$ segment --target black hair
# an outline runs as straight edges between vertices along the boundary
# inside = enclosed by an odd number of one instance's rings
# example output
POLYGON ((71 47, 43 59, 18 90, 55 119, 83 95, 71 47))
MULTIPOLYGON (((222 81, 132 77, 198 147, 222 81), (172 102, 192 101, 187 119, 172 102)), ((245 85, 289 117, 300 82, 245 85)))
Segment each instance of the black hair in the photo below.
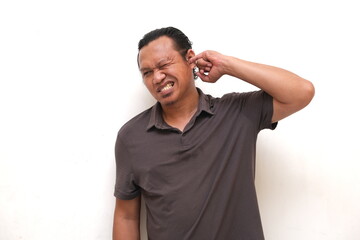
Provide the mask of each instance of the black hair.
POLYGON ((166 36, 172 39, 174 43, 174 48, 179 52, 181 56, 185 58, 186 56, 187 51, 192 48, 192 43, 189 39, 183 32, 176 28, 172 27, 168 27, 164 28, 156 29, 144 35, 144 37, 139 41, 138 46, 138 51, 140 51, 143 47, 147 45, 151 42, 163 36, 166 36))

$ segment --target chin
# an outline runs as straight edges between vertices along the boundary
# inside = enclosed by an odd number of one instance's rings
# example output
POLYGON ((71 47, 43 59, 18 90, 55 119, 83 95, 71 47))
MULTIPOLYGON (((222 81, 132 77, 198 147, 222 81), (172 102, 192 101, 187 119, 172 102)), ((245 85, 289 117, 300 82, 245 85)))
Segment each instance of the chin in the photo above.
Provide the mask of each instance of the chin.
POLYGON ((167 100, 163 99, 158 102, 160 102, 162 106, 170 106, 175 104, 177 102, 175 100, 167 99, 165 99, 167 100))
POLYGON ((177 102, 173 101, 171 101, 163 103, 164 106, 171 106, 175 104, 177 102))
POLYGON ((173 93, 169 93, 169 94, 162 96, 161 99, 157 100, 162 104, 160 105, 168 106, 172 105, 176 102, 176 98, 173 95, 173 93))

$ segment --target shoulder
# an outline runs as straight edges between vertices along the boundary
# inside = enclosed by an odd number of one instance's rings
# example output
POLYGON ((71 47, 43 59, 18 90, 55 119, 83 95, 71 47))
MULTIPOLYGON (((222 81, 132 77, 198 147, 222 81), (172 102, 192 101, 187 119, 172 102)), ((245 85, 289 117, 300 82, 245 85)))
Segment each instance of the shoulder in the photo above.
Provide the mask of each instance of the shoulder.
POLYGON ((214 103, 221 105, 232 105, 232 104, 237 106, 247 105, 262 104, 262 102, 267 101, 267 99, 271 100, 271 96, 262 90, 256 90, 258 91, 244 92, 235 92, 224 94, 222 97, 218 98, 213 98, 214 103))
POLYGON ((242 92, 236 92, 228 93, 222 96, 221 99, 225 101, 238 100, 243 100, 259 98, 264 98, 265 95, 269 95, 267 93, 262 90, 256 90, 258 91, 242 92))
POLYGON ((129 137, 139 132, 145 132, 150 119, 151 111, 153 107, 149 107, 151 108, 147 109, 140 113, 135 116, 129 120, 122 126, 118 132, 118 138, 120 138, 124 139, 129 137))

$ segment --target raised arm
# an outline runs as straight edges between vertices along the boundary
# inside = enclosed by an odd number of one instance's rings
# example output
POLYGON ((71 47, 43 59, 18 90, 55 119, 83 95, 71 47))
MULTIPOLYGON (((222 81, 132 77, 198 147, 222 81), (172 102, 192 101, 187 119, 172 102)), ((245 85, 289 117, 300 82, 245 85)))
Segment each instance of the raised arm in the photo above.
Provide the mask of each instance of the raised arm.
POLYGON ((272 96, 273 100, 274 114, 273 112, 272 122, 276 122, 300 110, 310 103, 314 95, 315 90, 311 82, 300 77, 295 74, 283 69, 267 65, 246 61, 230 56, 226 56, 214 51, 205 51, 190 59, 190 62, 195 62, 200 71, 196 74, 204 81, 209 82, 216 82, 222 75, 226 74, 238 78, 258 87, 272 96))
POLYGON ((141 197, 139 196, 134 199, 130 200, 122 200, 117 198, 116 201, 114 216, 113 231, 113 240, 140 240, 140 209, 141 197))

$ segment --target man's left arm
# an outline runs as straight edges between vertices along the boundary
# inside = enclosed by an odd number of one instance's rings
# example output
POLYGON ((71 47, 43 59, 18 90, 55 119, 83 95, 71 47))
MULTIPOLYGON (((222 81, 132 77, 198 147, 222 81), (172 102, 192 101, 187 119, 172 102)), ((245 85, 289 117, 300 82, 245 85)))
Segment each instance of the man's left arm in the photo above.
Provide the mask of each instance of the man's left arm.
POLYGON ((286 70, 277 67, 251 62, 228 56, 212 51, 206 51, 197 55, 190 60, 190 62, 195 62, 200 71, 197 74, 204 82, 216 82, 222 75, 226 74, 238 78, 251 84, 265 91, 273 97, 273 111, 272 122, 276 122, 300 110, 310 103, 314 95, 315 90, 313 85, 310 81, 306 80, 295 74, 286 70))

